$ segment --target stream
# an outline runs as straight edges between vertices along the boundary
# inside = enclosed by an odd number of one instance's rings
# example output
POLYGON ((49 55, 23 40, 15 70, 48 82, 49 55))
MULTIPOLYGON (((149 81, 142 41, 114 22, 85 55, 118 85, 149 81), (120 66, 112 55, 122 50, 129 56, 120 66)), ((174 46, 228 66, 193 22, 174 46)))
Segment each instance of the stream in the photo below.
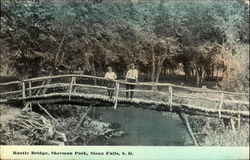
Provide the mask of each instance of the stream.
POLYGON ((118 137, 114 137, 108 138, 100 137, 89 145, 131 145, 135 146, 139 145, 158 146, 176 146, 193 145, 190 137, 186 129, 178 115, 174 113, 162 112, 151 110, 150 109, 136 108, 131 106, 131 107, 119 107, 115 110, 111 107, 94 107, 91 112, 90 116, 95 119, 99 119, 103 122, 107 122, 112 124, 113 128, 120 130, 125 131, 125 135, 118 137))

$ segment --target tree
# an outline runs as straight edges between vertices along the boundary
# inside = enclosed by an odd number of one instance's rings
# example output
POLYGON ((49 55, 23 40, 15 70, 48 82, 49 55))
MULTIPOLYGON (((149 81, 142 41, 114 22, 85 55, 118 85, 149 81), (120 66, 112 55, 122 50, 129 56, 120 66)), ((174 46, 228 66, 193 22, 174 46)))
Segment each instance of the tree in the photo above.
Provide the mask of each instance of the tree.
POLYGON ((120 77, 124 77, 128 63, 134 62, 138 64, 140 72, 151 73, 147 75, 152 82, 158 82, 164 67, 175 68, 179 63, 183 63, 186 81, 196 73, 198 87, 204 79, 213 79, 217 69, 217 77, 220 72, 227 74, 229 62, 225 57, 244 55, 238 50, 236 50, 237 46, 249 42, 249 30, 248 5, 237 1, 228 2, 212 1, 192 1, 187 2, 183 1, 164 1, 151 3, 142 1, 135 3, 128 2, 120 3, 95 3, 83 1, 43 1, 32 2, 28 0, 11 2, 9 1, 4 1, 1 6, 1 50, 8 59, 8 64, 14 68, 17 74, 24 77, 33 77, 38 76, 43 72, 47 72, 47 74, 53 70, 53 75, 59 70, 70 73, 79 68, 86 69, 85 73, 94 75, 103 76, 106 66, 111 65, 118 72, 120 77))

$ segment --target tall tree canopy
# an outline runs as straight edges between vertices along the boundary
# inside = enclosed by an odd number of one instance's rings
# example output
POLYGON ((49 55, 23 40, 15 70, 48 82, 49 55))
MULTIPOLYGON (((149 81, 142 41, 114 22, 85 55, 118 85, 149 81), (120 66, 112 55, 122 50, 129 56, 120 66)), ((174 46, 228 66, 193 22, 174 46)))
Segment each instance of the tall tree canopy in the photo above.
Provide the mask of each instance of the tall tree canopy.
POLYGON ((111 64, 121 77, 124 73, 128 64, 134 62, 138 65, 141 72, 151 72, 151 81, 158 81, 160 76, 161 71, 164 66, 172 66, 173 69, 179 62, 183 64, 187 79, 191 71, 195 69, 198 81, 202 80, 206 77, 212 77, 217 70, 227 73, 234 63, 248 63, 246 62, 241 62, 246 50, 242 49, 249 43, 249 16, 248 18, 249 5, 241 1, 166 1, 152 1, 140 0, 135 2, 131 1, 124 1, 120 2, 108 0, 98 1, 85 1, 75 0, 71 1, 41 0, 37 1, 25 0, 7 0, 2 2, 1 9, 1 38, 0 42, 1 50, 1 59, 14 69, 19 77, 33 77, 38 75, 43 71, 56 73, 59 69, 69 72, 80 68, 89 74, 103 75, 106 66, 111 64))

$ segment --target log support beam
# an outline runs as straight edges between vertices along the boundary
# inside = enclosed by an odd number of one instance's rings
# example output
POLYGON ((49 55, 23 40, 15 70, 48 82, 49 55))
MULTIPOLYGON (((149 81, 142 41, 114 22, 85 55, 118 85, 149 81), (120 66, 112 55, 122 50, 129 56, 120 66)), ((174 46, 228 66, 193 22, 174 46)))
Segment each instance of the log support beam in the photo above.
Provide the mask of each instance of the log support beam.
POLYGON ((58 124, 58 123, 54 117, 41 105, 38 103, 37 103, 40 108, 53 120, 58 124))
POLYGON ((21 110, 24 112, 32 111, 32 104, 33 103, 29 102, 24 104, 24 108, 21 110))
POLYGON ((231 118, 230 117, 230 122, 233 132, 236 133, 236 129, 234 120, 231 118))
POLYGON ((241 117, 239 113, 238 116, 238 120, 237 118, 238 122, 237 120, 238 124, 237 123, 238 130, 240 130, 241 124, 241 117))
POLYGON ((199 146, 198 142, 191 128, 188 120, 185 114, 180 112, 178 113, 186 128, 190 136, 193 141, 195 146, 199 146))
POLYGON ((119 84, 120 83, 116 82, 116 92, 115 97, 114 110, 117 108, 118 101, 119 93, 119 84))

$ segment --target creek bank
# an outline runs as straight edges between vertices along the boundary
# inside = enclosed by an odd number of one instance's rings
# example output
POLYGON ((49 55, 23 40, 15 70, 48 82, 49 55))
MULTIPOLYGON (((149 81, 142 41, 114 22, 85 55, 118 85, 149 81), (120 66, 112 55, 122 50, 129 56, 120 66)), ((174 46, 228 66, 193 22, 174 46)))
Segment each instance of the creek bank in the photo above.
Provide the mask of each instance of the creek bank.
MULTIPOLYGON (((64 106, 64 113, 67 109, 68 115, 67 113, 65 118, 63 114, 55 118, 58 123, 56 123, 43 113, 37 108, 33 109, 37 112, 31 111, 27 112, 23 112, 21 109, 13 107, 1 106, 1 112, 6 120, 1 119, 1 125, 0 132, 1 140, 0 144, 3 145, 87 145, 96 139, 100 137, 110 138, 111 137, 117 137, 121 136, 126 132, 113 128, 110 123, 105 123, 98 120, 93 120, 87 116, 79 127, 75 129, 79 121, 80 117, 87 109, 86 107, 72 106, 64 106), (10 117, 11 112, 15 111, 15 116, 10 117), (77 111, 82 114, 76 114, 72 116, 77 111)), ((52 106, 47 106, 46 108, 54 117, 55 110, 59 110, 52 106), (52 111, 51 108, 55 108, 52 111)), ((62 112, 58 112, 59 114, 62 112)))
POLYGON ((5 111, 4 115, 2 116, 8 116, 8 118, 3 120, 1 118, 1 126, 0 131, 1 141, 1 145, 64 145, 64 144, 67 140, 67 139, 64 133, 57 130, 56 128, 50 120, 39 114, 34 112, 24 112, 20 109, 9 107, 2 107, 1 105, 1 111, 5 111), (13 117, 11 114, 12 111, 15 111, 15 115, 13 117))
POLYGON ((241 125, 239 129, 237 128, 238 126, 236 125, 236 132, 234 132, 230 124, 224 124, 226 123, 222 119, 212 118, 197 116, 191 115, 193 116, 188 116, 190 123, 190 125, 198 141, 200 146, 249 146, 249 123, 243 122, 241 122, 241 125))

